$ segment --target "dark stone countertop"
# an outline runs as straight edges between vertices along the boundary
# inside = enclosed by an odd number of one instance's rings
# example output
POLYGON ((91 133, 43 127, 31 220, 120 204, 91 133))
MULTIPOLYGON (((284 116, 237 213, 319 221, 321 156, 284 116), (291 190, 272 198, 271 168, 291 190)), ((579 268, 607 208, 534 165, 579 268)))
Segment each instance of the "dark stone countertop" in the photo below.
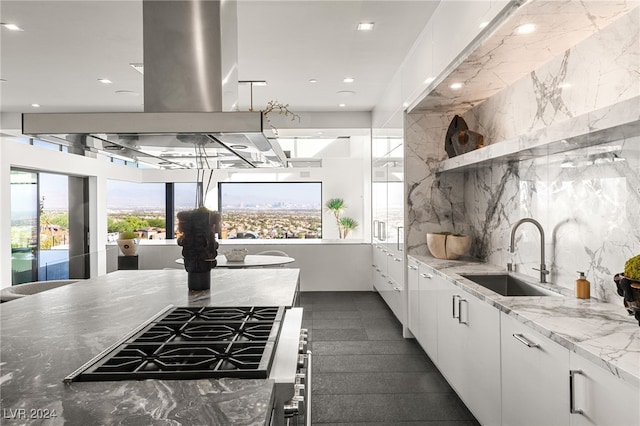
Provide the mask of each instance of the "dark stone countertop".
POLYGON ((272 402, 274 384, 272 380, 223 379, 86 382, 62 383, 65 377, 168 305, 181 306, 293 306, 299 283, 299 270, 284 268, 260 269, 212 270, 212 290, 189 293, 184 270, 120 271, 34 295, 0 305, 0 423, 4 425, 38 424, 57 425, 263 425, 268 418, 272 402))

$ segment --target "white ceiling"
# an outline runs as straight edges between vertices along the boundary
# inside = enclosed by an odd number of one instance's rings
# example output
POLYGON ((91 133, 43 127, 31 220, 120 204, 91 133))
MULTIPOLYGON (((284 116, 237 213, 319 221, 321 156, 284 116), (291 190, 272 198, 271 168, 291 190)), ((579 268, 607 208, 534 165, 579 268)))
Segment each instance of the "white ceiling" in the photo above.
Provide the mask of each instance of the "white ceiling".
MULTIPOLYGON (((434 0, 350 0, 332 1, 316 0, 262 1, 238 0, 238 67, 240 80, 268 80, 268 87, 254 87, 254 108, 261 109, 269 99, 287 103, 292 111, 371 111, 439 2, 434 0), (372 32, 357 32, 356 27, 360 21, 376 22, 372 32), (345 77, 356 78, 353 84, 342 83, 345 77), (340 91, 353 91, 353 95, 340 95, 340 91), (308 83, 311 78, 319 80, 314 84, 308 83), (346 103, 345 109, 337 106, 341 103, 346 103)), ((0 78, 6 80, 0 84, 1 112, 72 112, 141 111, 143 107, 143 77, 128 65, 142 62, 142 0, 114 1, 58 1, 2 0, 0 7, 1 22, 18 24, 24 31, 0 30, 1 42, 0 78), (139 93, 138 97, 117 94, 116 90, 139 93), (98 78, 109 78, 114 84, 105 85, 98 82, 98 78), (34 103, 40 104, 41 108, 30 107, 34 103)), ((249 95, 246 87, 240 87, 240 110, 248 109, 249 95)))

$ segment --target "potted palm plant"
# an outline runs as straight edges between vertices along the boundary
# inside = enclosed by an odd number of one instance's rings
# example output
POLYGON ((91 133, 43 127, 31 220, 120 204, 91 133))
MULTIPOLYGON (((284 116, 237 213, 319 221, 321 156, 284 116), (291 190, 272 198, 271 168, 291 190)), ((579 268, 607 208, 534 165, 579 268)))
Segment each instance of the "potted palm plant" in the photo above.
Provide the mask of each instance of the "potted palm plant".
POLYGON ((349 217, 344 217, 343 214, 346 208, 344 200, 340 198, 332 198, 325 203, 325 206, 328 212, 334 215, 338 229, 339 237, 341 239, 346 238, 349 233, 354 230, 358 227, 358 223, 353 219, 349 217))

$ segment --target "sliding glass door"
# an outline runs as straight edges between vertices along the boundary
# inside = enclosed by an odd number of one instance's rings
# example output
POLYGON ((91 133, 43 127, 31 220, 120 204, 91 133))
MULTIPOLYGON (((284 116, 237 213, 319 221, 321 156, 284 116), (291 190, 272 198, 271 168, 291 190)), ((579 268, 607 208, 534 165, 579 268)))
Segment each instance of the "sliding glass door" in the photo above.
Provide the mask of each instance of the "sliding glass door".
POLYGON ((11 238, 12 260, 12 285, 38 280, 39 231, 39 199, 38 174, 34 172, 17 170, 11 170, 11 238))
POLYGON ((17 169, 11 169, 11 236, 12 258, 12 285, 35 281, 55 280, 74 278, 87 278, 89 273, 88 220, 88 191, 86 178, 17 169))

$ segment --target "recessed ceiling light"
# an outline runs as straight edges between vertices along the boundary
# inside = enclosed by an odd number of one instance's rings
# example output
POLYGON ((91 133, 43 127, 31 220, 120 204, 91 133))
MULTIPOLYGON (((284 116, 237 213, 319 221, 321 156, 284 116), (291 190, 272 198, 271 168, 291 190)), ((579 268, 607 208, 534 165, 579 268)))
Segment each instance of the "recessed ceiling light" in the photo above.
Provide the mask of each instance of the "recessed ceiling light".
POLYGON ((139 72, 140 74, 144 74, 144 67, 143 63, 130 63, 129 65, 135 70, 139 72))
POLYGON ((482 29, 486 27, 489 23, 488 21, 484 21, 479 24, 479 28, 482 29))
POLYGON ((42 105, 35 103, 31 104, 31 106, 35 108, 38 108, 42 105))
POLYGON ((355 95, 356 92, 347 90, 342 90, 344 91, 340 91, 336 92, 336 94, 342 97, 349 97, 355 95))
POLYGON ((1 25, 7 29, 13 31, 22 31, 24 30, 15 24, 9 23, 2 23, 1 25))
POLYGON ((463 87, 463 84, 458 82, 454 83, 452 83, 449 87, 454 90, 457 90, 463 87))
POLYGON ((565 89, 572 87, 571 83, 561 83, 559 86, 560 88, 565 89))
POLYGON ((407 102, 405 102, 402 104, 403 108, 407 108, 409 105, 409 103, 407 102))
POLYGON ((516 28, 515 32, 518 34, 529 34, 535 31, 536 29, 536 25, 532 24, 524 24, 516 28))
POLYGON ((105 84, 112 84, 112 81, 108 79, 104 78, 102 78, 98 79, 99 82, 105 84))
POLYGON ((342 103, 338 105, 340 106, 338 107, 342 108, 346 107, 346 104, 342 103))
POLYGON ((373 29, 374 25, 374 23, 370 22, 369 23, 361 22, 360 24, 359 22, 357 29, 360 31, 369 31, 373 29))
POLYGON ((249 147, 247 145, 235 144, 233 145, 228 146, 233 149, 239 149, 237 150, 246 149, 249 147))
POLYGON ((344 78, 343 81, 345 83, 352 83, 356 80, 355 79, 351 77, 346 77, 348 78, 344 78))
POLYGON ((317 83, 317 79, 309 79, 309 83, 313 83, 311 84, 317 83))
POLYGON ((139 96, 139 93, 133 91, 123 90, 119 90, 115 92, 115 93, 119 95, 135 97, 139 96))

